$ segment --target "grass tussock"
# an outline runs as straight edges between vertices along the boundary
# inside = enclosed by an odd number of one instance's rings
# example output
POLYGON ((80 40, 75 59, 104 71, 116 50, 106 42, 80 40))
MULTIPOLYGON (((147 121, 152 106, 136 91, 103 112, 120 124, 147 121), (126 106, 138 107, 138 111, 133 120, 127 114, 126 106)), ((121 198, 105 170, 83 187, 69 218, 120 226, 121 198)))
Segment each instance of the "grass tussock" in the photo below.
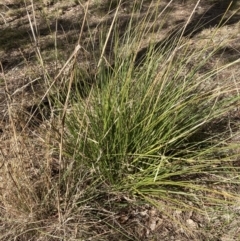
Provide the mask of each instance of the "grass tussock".
MULTIPOLYGON (((84 70, 77 65, 77 55, 81 45, 83 27, 80 33, 77 48, 66 64, 73 62, 72 67, 66 76, 63 67, 53 80, 45 73, 45 81, 47 90, 42 99, 49 97, 50 117, 33 132, 24 129, 17 131, 10 115, 10 122, 12 159, 8 160, 9 153, 3 152, 4 164, 0 169, 4 182, 0 195, 0 226, 1 240, 82 240, 146 240, 154 237, 142 233, 121 219, 129 212, 141 207, 145 212, 150 207, 168 222, 185 230, 188 237, 193 237, 194 231, 172 214, 177 210, 183 212, 193 211, 202 215, 207 215, 213 210, 232 205, 240 198, 234 189, 239 183, 236 146, 229 141, 236 133, 229 130, 224 123, 239 103, 239 97, 236 80, 231 76, 224 79, 219 79, 225 70, 239 64, 239 59, 220 66, 216 65, 209 69, 209 63, 219 50, 223 48, 223 44, 214 44, 212 40, 202 48, 193 48, 191 41, 183 36, 184 26, 170 39, 166 39, 159 44, 150 43, 145 55, 139 59, 139 52, 144 41, 144 36, 149 35, 149 24, 153 26, 164 12, 158 13, 149 11, 136 27, 132 20, 139 10, 139 3, 134 13, 134 3, 132 16, 124 33, 119 28, 118 17, 121 1, 114 1, 114 13, 111 25, 100 33, 98 49, 94 58, 94 71, 84 70), (61 78, 61 84, 66 83, 64 87, 56 82, 61 78)), ((37 55, 43 68, 44 61, 41 57, 41 53, 37 50, 37 55)), ((87 7, 83 22, 87 25, 87 7)))

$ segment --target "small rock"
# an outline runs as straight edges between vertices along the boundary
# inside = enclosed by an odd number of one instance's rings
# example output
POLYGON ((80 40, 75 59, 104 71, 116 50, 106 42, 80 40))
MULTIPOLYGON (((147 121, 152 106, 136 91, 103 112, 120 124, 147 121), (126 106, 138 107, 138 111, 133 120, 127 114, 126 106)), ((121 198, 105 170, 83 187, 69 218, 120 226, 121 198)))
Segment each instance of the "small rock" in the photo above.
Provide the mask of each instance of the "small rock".
POLYGON ((187 225, 191 228, 197 228, 198 226, 198 224, 191 219, 187 219, 186 221, 187 225))

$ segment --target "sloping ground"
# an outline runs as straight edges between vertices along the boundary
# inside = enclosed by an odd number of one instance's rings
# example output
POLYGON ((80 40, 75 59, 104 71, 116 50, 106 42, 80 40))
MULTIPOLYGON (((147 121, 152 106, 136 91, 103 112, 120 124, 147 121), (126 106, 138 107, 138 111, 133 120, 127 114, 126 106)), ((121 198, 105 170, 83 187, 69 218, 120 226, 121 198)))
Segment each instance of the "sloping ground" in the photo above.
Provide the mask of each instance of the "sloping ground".
MULTIPOLYGON (((46 153, 48 149, 41 137, 48 127, 48 121, 36 116, 36 105, 46 91, 45 74, 49 74, 53 79, 60 73, 67 74, 71 66, 71 61, 64 66, 74 49, 76 44, 84 17, 84 9, 88 5, 84 1, 81 5, 78 1, 40 1, 31 5, 30 1, 26 6, 22 1, 7 0, 9 1, 0 1, 0 60, 1 64, 0 89, 0 167, 4 166, 9 169, 9 174, 14 168, 14 162, 21 161, 26 164, 21 168, 28 169, 32 174, 32 180, 39 180, 40 175, 37 171, 41 160, 46 157, 46 153), (34 122, 34 118, 29 122, 29 116, 36 118, 38 122, 34 122), (26 132, 28 138, 19 135, 26 132)), ((226 216, 220 216, 214 209, 211 217, 203 217, 193 212, 186 212, 177 210, 171 216, 188 227, 188 231, 181 229, 170 221, 168 216, 162 214, 150 206, 137 207, 133 205, 130 210, 120 210, 118 215, 114 216, 114 220, 125 226, 131 236, 131 232, 142 240, 214 240, 229 241, 240 240, 240 203, 235 204, 237 205, 226 207, 226 216)), ((201 49, 210 42, 224 47, 210 59, 206 68, 210 69, 240 58, 240 14, 236 13, 231 16, 238 7, 233 5, 225 16, 230 1, 224 1, 214 4, 209 1, 200 1, 183 34, 184 38, 191 43, 191 50, 201 49), (217 25, 220 29, 214 34, 217 25)), ((109 7, 108 1, 90 1, 87 18, 88 26, 84 26, 81 44, 83 48, 79 53, 78 58, 79 66, 90 70, 95 68, 94 58, 98 57, 99 34, 102 29, 110 26, 114 13, 114 5, 109 7)), ((165 19, 159 19, 159 31, 149 25, 149 32, 142 44, 137 61, 143 59, 150 42, 155 42, 157 47, 167 40, 171 39, 186 22, 194 9, 197 1, 179 1, 171 3, 165 19)), ((240 66, 235 66, 224 71, 208 85, 216 84, 230 78, 236 82, 236 89, 239 89, 240 66)), ((143 1, 140 12, 134 16, 136 24, 144 17, 149 8, 163 10, 170 1, 143 1)), ((121 6, 118 19, 121 31, 119 35, 123 34, 131 17, 131 9, 133 4, 126 1, 121 6)), ((238 128, 240 115, 238 105, 229 118, 229 122, 223 126, 230 129, 238 128)), ((1 216, 4 212, 11 211, 12 206, 6 206, 9 197, 0 193, 1 199, 1 216)), ((0 186, 1 190, 11 190, 11 174, 7 178, 2 176, 0 186)), ((96 236, 93 240, 98 240, 97 233, 104 232, 104 224, 100 224, 88 232, 96 236)), ((109 44, 106 58, 111 62, 113 58, 112 46, 109 44)), ((240 138, 235 135, 230 141, 238 143, 240 138)), ((54 165, 54 156, 49 158, 49 165, 54 165)), ((236 187, 235 193, 240 193, 239 187, 236 187)), ((207 70, 202 69, 199 74, 207 70)), ((103 214, 107 210, 100 210, 103 214)), ((1 234, 4 240, 5 233, 1 234)), ((119 240, 116 236, 113 240, 119 240)))

